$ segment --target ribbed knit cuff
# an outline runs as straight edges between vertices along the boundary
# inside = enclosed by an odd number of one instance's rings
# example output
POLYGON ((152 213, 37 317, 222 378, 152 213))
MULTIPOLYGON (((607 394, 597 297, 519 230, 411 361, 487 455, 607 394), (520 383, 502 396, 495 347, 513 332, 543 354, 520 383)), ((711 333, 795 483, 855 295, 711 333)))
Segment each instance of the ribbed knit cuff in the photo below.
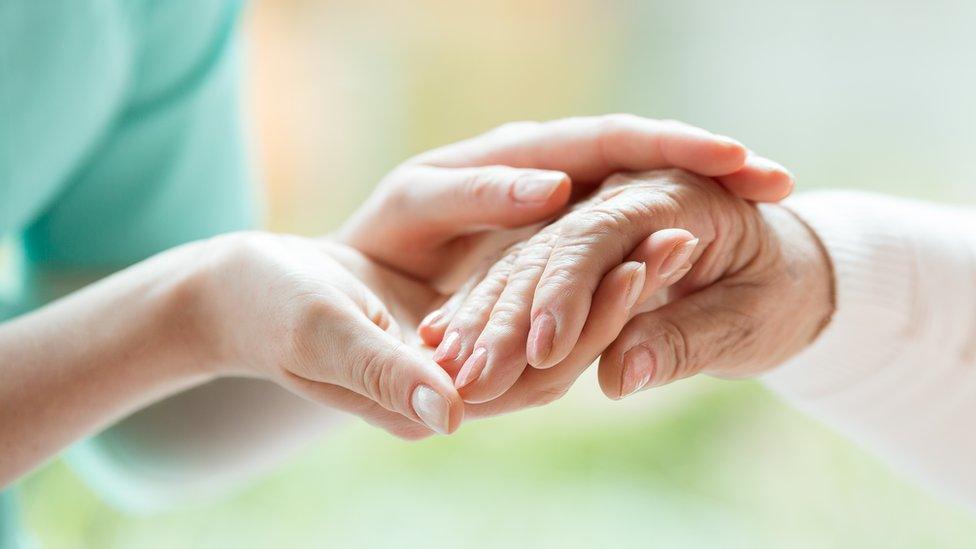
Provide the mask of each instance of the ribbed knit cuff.
POLYGON ((832 261, 835 276, 836 310, 832 319, 812 345, 788 362, 764 376, 763 381, 778 392, 804 400, 817 399, 821 397, 842 398, 844 391, 871 375, 898 356, 900 336, 912 326, 916 270, 910 239, 902 232, 904 204, 898 200, 865 193, 842 191, 827 191, 800 195, 784 203, 808 224, 820 238, 832 261))

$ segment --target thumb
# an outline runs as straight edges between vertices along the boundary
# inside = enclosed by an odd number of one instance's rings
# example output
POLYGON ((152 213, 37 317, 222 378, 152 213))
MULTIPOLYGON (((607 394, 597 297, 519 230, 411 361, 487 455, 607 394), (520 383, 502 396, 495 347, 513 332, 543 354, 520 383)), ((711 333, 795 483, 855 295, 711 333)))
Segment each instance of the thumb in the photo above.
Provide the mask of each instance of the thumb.
POLYGON ((421 423, 440 434, 449 434, 457 429, 463 417, 463 403, 447 373, 417 349, 403 342, 369 315, 369 307, 349 299, 334 300, 318 318, 311 318, 299 349, 303 349, 299 369, 290 374, 292 385, 303 386, 313 383, 334 385, 361 395, 385 409, 421 423))
POLYGON ((759 317, 756 313, 761 297, 760 290, 752 286, 723 281, 681 298, 653 311, 641 314, 630 320, 617 338, 603 354, 599 366, 599 381, 602 389, 609 398, 618 399, 643 389, 662 385, 691 376, 705 370, 711 373, 733 374, 759 358, 758 345, 759 317))
POLYGON ((420 351, 397 339, 391 334, 368 322, 358 322, 357 333, 348 338, 345 347, 343 364, 338 365, 336 376, 337 384, 364 396, 385 408, 421 422, 438 433, 447 434, 457 430, 463 417, 463 403, 447 373, 428 357, 424 356, 420 351))

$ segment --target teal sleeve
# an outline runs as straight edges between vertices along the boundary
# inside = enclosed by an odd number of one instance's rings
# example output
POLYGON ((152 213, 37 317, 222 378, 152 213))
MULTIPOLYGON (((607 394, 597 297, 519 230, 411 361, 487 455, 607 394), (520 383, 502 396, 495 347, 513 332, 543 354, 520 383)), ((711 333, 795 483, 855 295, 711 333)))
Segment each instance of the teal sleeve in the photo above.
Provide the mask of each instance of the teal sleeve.
MULTIPOLYGON (((130 97, 89 156, 50 206, 27 230, 24 237, 28 265, 57 267, 116 268, 124 266, 179 244, 224 232, 254 227, 257 222, 256 188, 251 169, 241 101, 239 45, 236 36, 239 3, 226 1, 221 12, 210 18, 212 28, 196 34, 207 38, 187 53, 187 40, 170 33, 157 47, 141 50, 142 62, 132 79, 130 97)), ((142 29, 149 37, 174 31, 150 27, 142 29)), ((168 24, 156 12, 147 25, 168 24)))

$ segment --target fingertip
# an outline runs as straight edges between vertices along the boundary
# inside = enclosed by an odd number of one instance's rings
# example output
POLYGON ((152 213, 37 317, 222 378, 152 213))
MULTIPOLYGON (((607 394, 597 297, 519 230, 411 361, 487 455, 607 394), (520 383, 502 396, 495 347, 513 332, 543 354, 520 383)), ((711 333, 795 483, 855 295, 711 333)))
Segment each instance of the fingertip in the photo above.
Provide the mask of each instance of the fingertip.
POLYGON ((623 397, 621 393, 622 387, 622 381, 620 356, 610 353, 608 349, 601 355, 598 366, 598 382, 603 393, 611 400, 619 400, 623 397))
POLYGON ((526 356, 528 364, 533 367, 539 369, 544 369, 552 366, 546 363, 546 361, 551 353, 556 332, 556 321, 552 314, 547 311, 543 311, 532 319, 531 326, 527 340, 526 347, 526 356))
POLYGON ((571 191, 571 181, 568 175, 561 171, 530 169, 524 169, 512 182, 509 188, 509 198, 520 208, 547 209, 564 206, 568 202, 571 191))
POLYGON ((445 316, 442 310, 438 309, 429 314, 417 327, 417 334, 425 345, 432 347, 436 347, 442 342, 446 328, 445 316))
POLYGON ((746 147, 734 139, 695 128, 689 131, 690 147, 682 151, 684 157, 674 164, 704 176, 715 177, 733 173, 743 168, 747 163, 749 152, 746 147))
POLYGON ((755 155, 750 155, 745 166, 733 173, 719 177, 719 181, 731 192, 741 198, 758 202, 779 202, 791 194, 795 186, 795 178, 785 167, 769 159, 755 155))

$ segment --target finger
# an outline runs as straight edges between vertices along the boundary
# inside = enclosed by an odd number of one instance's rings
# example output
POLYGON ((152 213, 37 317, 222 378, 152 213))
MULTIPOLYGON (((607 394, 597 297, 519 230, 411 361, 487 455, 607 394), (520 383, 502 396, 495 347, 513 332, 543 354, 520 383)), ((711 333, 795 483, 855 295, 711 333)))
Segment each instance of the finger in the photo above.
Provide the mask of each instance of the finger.
POLYGON ((519 252, 498 298, 487 317, 487 322, 474 344, 472 354, 467 358, 454 383, 466 402, 482 402, 496 398, 513 385, 527 365, 525 345, 530 325, 529 314, 534 292, 558 233, 552 230, 543 230, 528 241, 519 252))
POLYGON ((430 151, 415 158, 413 162, 450 167, 502 164, 518 167, 533 167, 564 172, 578 184, 594 185, 617 171, 638 171, 669 167, 680 167, 702 175, 715 176, 733 173, 744 166, 747 153, 745 147, 736 141, 680 122, 656 120, 625 114, 613 114, 600 116, 569 118, 540 123, 524 122, 509 124, 471 139, 430 151))
POLYGON ((461 287, 436 309, 427 315, 418 326, 417 332, 424 344, 433 347, 438 347, 443 340, 448 327, 453 319, 457 310, 465 301, 477 285, 478 282, 486 277, 488 273, 477 273, 463 283, 461 287))
MULTIPOLYGON (((588 209, 576 212, 565 218, 558 245, 553 249, 537 286, 531 308, 531 330, 528 338, 527 353, 529 363, 537 368, 551 367, 564 359, 574 346, 591 308, 591 298, 603 276, 637 245, 644 236, 670 224, 672 205, 653 192, 639 187, 634 187, 588 209)), ((698 241, 687 241, 672 249, 670 256, 665 256, 659 268, 670 275, 692 257, 698 241)))
MULTIPOLYGON (((471 272, 461 284, 449 284, 445 291, 454 291, 447 300, 423 319, 417 328, 418 334, 426 346, 439 347, 444 338, 448 327, 459 309, 468 299, 479 283, 489 277, 508 272, 497 272, 504 267, 504 257, 510 253, 514 254, 519 246, 518 241, 510 245, 500 248, 506 250, 500 254, 492 254, 486 258, 482 256, 474 270, 464 269, 471 272), (491 275, 493 266, 497 271, 491 275)), ((495 246, 499 249, 500 240, 495 246)))
POLYGON ((494 166, 459 168, 449 168, 408 164, 394 173, 385 185, 387 190, 382 193, 393 207, 384 209, 388 214, 384 224, 393 227, 407 221, 413 224, 417 232, 435 235, 460 235, 487 228, 514 228, 541 221, 559 212, 569 200, 571 184, 566 174, 560 171, 494 166))
POLYGON ((615 339, 642 302, 652 295, 680 279, 674 275, 663 275, 660 268, 673 247, 694 239, 689 232, 678 229, 666 229, 654 234, 639 245, 626 261, 605 276, 593 297, 593 306, 576 346, 569 355, 555 367, 543 370, 527 368, 515 384, 501 396, 488 402, 467 406, 466 410, 471 417, 486 417, 546 404, 565 394, 574 382, 599 355, 615 339))
POLYGON ((395 412, 389 411, 373 401, 350 390, 331 384, 312 381, 291 375, 285 383, 290 390, 314 402, 357 416, 372 425, 383 429, 397 437, 407 440, 418 440, 431 436, 434 432, 423 424, 395 412))
POLYGON ((617 339, 603 353, 599 368, 599 381, 604 393, 611 398, 618 399, 643 389, 662 385, 691 376, 705 369, 717 371, 740 366, 755 359, 755 334, 757 326, 755 311, 761 297, 758 290, 751 286, 722 282, 677 300, 657 310, 636 316, 624 328, 617 339))
POLYGON ((491 312, 506 284, 511 270, 518 253, 517 247, 504 256, 492 266, 487 273, 466 296, 461 296, 445 331, 446 334, 434 353, 433 358, 443 369, 453 376, 458 374, 473 351, 475 342, 487 323, 491 312))
POLYGON ((320 314, 308 314, 305 330, 299 340, 299 353, 305 357, 302 367, 293 374, 311 380, 340 386, 366 397, 386 409, 423 423, 433 430, 443 434, 453 432, 459 425, 463 416, 463 404, 450 378, 438 365, 378 326, 363 314, 358 304, 338 299, 323 308, 320 314), (340 308, 339 314, 334 310, 340 308))
POLYGON ((750 153, 745 165, 743 168, 731 174, 716 177, 728 191, 742 198, 759 202, 777 202, 787 197, 792 191, 794 187, 794 178, 788 170, 774 161, 750 153))

